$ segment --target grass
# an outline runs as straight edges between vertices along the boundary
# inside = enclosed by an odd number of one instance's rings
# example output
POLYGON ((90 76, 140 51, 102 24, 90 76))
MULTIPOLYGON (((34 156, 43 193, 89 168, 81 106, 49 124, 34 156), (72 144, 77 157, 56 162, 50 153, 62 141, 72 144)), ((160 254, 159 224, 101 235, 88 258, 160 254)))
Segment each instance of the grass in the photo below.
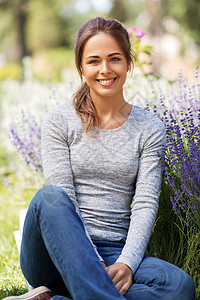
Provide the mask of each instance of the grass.
POLYGON ((25 293, 27 290, 26 284, 20 268, 19 261, 19 254, 16 245, 13 232, 19 228, 19 212, 22 208, 27 207, 29 202, 33 195, 35 191, 31 189, 24 189, 20 178, 18 178, 13 174, 6 157, 7 157, 5 150, 1 148, 0 151, 1 154, 0 159, 0 173, 1 177, 0 182, 0 212, 1 210, 0 219, 0 299, 4 298, 11 295, 19 295, 25 293), (1 180, 4 175, 13 186, 13 190, 8 190, 1 180))
POLYGON ((13 231, 18 228, 18 213, 21 207, 17 204, 14 204, 9 194, 2 185, 0 185, 1 197, 3 196, 2 202, 0 204, 0 209, 1 213, 0 218, 0 271, 1 269, 0 278, 0 299, 1 299, 9 295, 17 295, 23 293, 26 289, 25 281, 21 273, 19 264, 18 255, 18 251, 15 242, 14 238, 13 231))
POLYGON ((179 267, 188 273, 192 277, 196 287, 196 300, 200 300, 200 247, 199 238, 200 234, 195 227, 189 226, 188 227, 172 212, 171 205, 169 198, 170 193, 168 185, 163 182, 161 191, 159 209, 158 215, 151 238, 147 248, 149 254, 167 261, 179 267))

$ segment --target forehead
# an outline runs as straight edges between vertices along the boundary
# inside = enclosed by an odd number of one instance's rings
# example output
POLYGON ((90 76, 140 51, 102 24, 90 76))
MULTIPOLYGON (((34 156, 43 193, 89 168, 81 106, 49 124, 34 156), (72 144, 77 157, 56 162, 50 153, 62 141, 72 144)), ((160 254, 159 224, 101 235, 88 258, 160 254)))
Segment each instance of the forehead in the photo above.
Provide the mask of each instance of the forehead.
POLYGON ((110 53, 114 53, 118 52, 122 54, 123 54, 123 52, 119 44, 115 38, 107 34, 103 33, 98 33, 89 39, 86 43, 83 50, 83 57, 89 55, 95 55, 102 56, 110 53))

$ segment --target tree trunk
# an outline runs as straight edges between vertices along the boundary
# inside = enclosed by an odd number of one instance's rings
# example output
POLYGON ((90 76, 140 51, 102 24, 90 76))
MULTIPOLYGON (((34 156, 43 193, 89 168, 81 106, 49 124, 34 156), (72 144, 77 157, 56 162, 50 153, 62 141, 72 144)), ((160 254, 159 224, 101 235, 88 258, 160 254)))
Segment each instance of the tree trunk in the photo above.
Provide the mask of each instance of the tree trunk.
POLYGON ((25 34, 25 30, 27 15, 27 11, 25 5, 22 4, 23 0, 21 0, 19 3, 16 14, 16 18, 18 29, 18 39, 20 53, 19 57, 20 61, 27 55, 26 38, 25 34))

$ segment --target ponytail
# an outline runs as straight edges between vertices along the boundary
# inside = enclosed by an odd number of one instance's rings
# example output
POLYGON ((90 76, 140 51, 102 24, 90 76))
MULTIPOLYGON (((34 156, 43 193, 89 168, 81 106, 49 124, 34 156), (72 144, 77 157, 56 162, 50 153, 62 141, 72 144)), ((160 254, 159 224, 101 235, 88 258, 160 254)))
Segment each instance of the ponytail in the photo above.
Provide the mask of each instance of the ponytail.
POLYGON ((96 109, 94 105, 90 95, 90 91, 89 87, 86 82, 84 82, 74 95, 73 100, 73 104, 75 108, 77 114, 79 115, 84 129, 87 134, 91 135, 95 126, 99 127, 99 120, 96 109))

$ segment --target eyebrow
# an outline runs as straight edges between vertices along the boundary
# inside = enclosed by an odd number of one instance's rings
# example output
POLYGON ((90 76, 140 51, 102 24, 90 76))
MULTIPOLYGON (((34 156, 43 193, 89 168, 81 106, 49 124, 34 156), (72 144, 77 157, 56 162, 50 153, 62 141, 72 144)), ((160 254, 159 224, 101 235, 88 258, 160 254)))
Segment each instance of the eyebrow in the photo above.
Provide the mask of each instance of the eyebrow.
MULTIPOLYGON (((94 55, 90 55, 92 56, 88 56, 86 59, 86 60, 92 58, 100 58, 100 56, 94 55)), ((115 55, 119 55, 122 56, 122 54, 121 53, 115 52, 116 53, 112 53, 107 56, 110 57, 115 55)))

